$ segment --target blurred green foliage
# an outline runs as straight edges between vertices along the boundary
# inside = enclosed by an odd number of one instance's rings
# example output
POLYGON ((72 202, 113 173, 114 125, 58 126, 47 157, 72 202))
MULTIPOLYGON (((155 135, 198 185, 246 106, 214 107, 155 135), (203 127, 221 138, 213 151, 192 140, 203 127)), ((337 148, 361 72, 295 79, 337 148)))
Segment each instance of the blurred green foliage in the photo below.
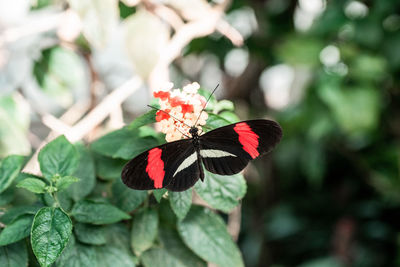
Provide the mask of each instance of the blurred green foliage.
MULTIPOLYGON (((294 14, 299 5, 296 1, 252 1, 240 3, 254 8, 260 27, 259 31, 246 42, 251 57, 262 61, 265 66, 284 64, 291 66, 300 66, 309 70, 312 76, 300 101, 273 113, 284 128, 284 138, 271 158, 255 163, 260 179, 248 182, 248 193, 243 201, 243 226, 239 241, 247 266, 362 266, 399 266, 400 252, 399 234, 400 230, 400 130, 400 90, 400 40, 399 1, 362 1, 368 12, 361 18, 351 18, 345 11, 351 1, 327 1, 325 9, 306 32, 297 31, 293 22, 294 14), (328 46, 335 46, 340 51, 340 60, 337 65, 327 66, 320 61, 321 50, 328 46), (271 14, 267 10, 283 6, 278 13, 271 14), (271 173, 271 160, 274 167, 271 173)), ((263 111, 250 103, 251 113, 258 114, 263 111)))

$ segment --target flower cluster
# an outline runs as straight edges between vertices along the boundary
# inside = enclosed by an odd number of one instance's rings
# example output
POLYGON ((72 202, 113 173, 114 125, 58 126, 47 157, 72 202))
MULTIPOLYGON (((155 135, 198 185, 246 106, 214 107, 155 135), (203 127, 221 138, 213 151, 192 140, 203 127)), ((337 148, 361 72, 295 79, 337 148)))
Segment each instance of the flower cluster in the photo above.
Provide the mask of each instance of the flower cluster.
POLYGON ((166 139, 168 142, 175 141, 190 135, 188 126, 194 126, 197 120, 197 127, 201 131, 200 125, 205 125, 208 116, 206 112, 201 112, 206 103, 206 99, 197 93, 197 92, 200 87, 198 83, 187 84, 182 90, 176 89, 172 89, 173 85, 171 82, 167 87, 153 93, 154 97, 159 99, 160 109, 163 110, 156 113, 156 120, 161 131, 166 134, 166 139))

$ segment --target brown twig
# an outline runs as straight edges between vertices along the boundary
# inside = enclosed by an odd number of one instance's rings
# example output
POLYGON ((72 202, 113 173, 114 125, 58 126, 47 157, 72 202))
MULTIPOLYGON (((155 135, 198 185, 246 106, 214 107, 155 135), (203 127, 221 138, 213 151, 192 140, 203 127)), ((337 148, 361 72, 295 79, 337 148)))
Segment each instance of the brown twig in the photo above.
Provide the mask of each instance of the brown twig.
POLYGON ((228 217, 228 223, 227 227, 228 233, 232 236, 232 240, 237 241, 239 236, 241 223, 241 204, 240 204, 232 210, 228 217))
POLYGON ((126 82, 121 86, 114 90, 107 96, 89 113, 81 120, 72 127, 70 131, 65 133, 65 134, 69 141, 74 142, 81 140, 85 135, 104 120, 110 113, 112 111, 124 101, 139 88, 142 84, 141 80, 137 75, 126 82))

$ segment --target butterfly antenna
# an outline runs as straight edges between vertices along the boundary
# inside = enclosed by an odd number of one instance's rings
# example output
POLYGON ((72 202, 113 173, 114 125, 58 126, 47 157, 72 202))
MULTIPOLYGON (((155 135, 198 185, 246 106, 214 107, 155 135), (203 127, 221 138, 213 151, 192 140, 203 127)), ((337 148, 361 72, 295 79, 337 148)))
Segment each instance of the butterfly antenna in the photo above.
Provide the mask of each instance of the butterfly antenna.
POLYGON ((183 132, 177 127, 174 125, 177 130, 183 135, 188 138, 189 138, 191 137, 187 135, 183 132))
POLYGON ((199 115, 194 125, 195 126, 196 126, 199 119, 202 113, 205 109, 210 99, 219 86, 219 84, 217 84, 217 85, 212 92, 208 98, 205 104, 204 105, 204 106, 199 114, 199 115))
POLYGON ((184 122, 185 121, 180 120, 174 116, 163 110, 153 106, 149 105, 147 105, 147 106, 162 112, 170 116, 176 120, 177 121, 182 123, 188 127, 191 128, 191 126, 190 126, 184 122))
MULTIPOLYGON (((176 120, 184 124, 190 128, 191 127, 187 125, 187 124, 182 121, 178 119, 172 115, 163 110, 162 110, 150 105, 146 105, 152 108, 160 111, 166 114, 167 114, 176 120)), ((174 125, 175 128, 183 135, 188 138, 190 138, 189 136, 182 132, 179 128, 174 125)))

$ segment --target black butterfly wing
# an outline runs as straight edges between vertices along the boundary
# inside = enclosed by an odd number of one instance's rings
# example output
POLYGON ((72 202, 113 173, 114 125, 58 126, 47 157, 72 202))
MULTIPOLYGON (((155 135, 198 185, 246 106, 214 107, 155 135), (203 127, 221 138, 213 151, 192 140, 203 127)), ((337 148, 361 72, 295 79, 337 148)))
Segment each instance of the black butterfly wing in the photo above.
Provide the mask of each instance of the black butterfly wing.
POLYGON ((168 186, 168 189, 175 191, 182 191, 188 188, 196 182, 199 177, 198 163, 197 159, 189 165, 184 170, 176 172, 183 163, 188 164, 188 161, 184 161, 189 157, 193 158, 193 154, 196 155, 194 147, 192 143, 192 139, 185 139, 160 145, 142 153, 128 162, 124 167, 121 174, 122 180, 128 187, 139 190, 146 190, 163 188, 168 186), (181 180, 180 182, 176 181, 170 186, 171 182, 175 180, 181 180))
POLYGON ((195 150, 193 146, 193 151, 186 157, 184 161, 180 161, 177 168, 176 167, 173 174, 173 178, 170 184, 165 187, 171 191, 183 191, 188 189, 196 183, 200 177, 200 168, 202 168, 201 163, 195 150))
POLYGON ((206 133, 200 137, 200 153, 202 157, 202 161, 206 169, 213 173, 224 175, 231 175, 240 172, 247 165, 249 161, 258 157, 272 150, 276 144, 278 144, 282 136, 282 130, 278 123, 270 120, 249 120, 221 127, 206 133))

